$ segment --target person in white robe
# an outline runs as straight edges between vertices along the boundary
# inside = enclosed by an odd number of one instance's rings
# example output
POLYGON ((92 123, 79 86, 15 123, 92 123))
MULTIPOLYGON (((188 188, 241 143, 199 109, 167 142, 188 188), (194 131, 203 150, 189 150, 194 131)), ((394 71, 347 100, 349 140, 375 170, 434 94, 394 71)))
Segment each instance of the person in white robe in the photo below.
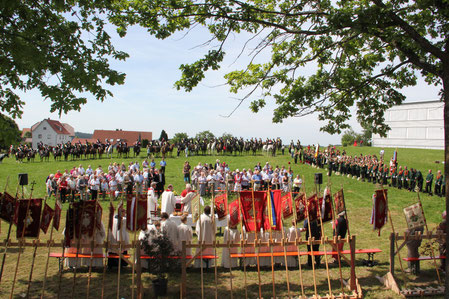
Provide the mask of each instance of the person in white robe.
MULTIPOLYGON (((141 230, 138 238, 141 243, 143 243, 146 239, 147 245, 151 245, 153 238, 158 236, 158 235, 160 231, 160 222, 156 220, 151 224, 147 224, 147 226, 146 230, 141 230)), ((149 261, 148 259, 141 259, 141 267, 145 269, 148 269, 148 265, 149 261)), ((144 248, 142 248, 141 253, 141 255, 146 255, 146 252, 144 252, 144 248)))
MULTIPOLYGON (((81 258, 65 258, 64 265, 66 267, 75 268, 79 268, 81 265, 81 258)), ((74 236, 73 239, 70 240, 70 247, 69 247, 65 249, 65 254, 76 254, 77 250, 78 239, 74 236)), ((65 234, 65 230, 64 228, 63 235, 65 234)))
MULTIPOLYGON (((259 257, 259 261, 260 267, 271 267, 271 256, 262 256, 264 257, 259 257)), ((261 228, 259 240, 264 243, 269 242, 270 238, 270 236, 268 231, 265 231, 261 228)), ((269 253, 271 252, 269 246, 263 246, 259 247, 259 253, 269 253)))
MULTIPOLYGON (((204 206, 204 213, 201 215, 196 224, 196 233, 198 237, 198 243, 212 244, 214 240, 216 232, 216 226, 214 222, 211 217, 211 206, 204 206)), ((215 260, 210 260, 207 265, 207 260, 201 261, 201 259, 195 259, 195 267, 199 268, 202 267, 208 266, 210 267, 214 265, 215 260)), ((214 255, 214 248, 210 247, 211 248, 203 248, 202 255, 214 255)), ((202 250, 199 247, 196 251, 199 252, 198 250, 202 250)))
POLYGON ((192 192, 192 188, 190 184, 186 184, 186 188, 181 194, 181 204, 183 204, 183 212, 185 213, 192 214, 191 207, 191 203, 193 199, 197 194, 193 191, 192 192))
MULTIPOLYGON (((92 252, 94 255, 99 254, 103 254, 103 247, 102 246, 106 236, 105 233, 105 229, 103 223, 99 222, 101 223, 100 227, 95 227, 93 236, 91 238, 87 235, 82 235, 82 242, 86 244, 82 249, 81 253, 90 255, 92 250, 91 243, 92 239, 94 239, 95 244, 92 252)), ((103 267, 103 258, 92 258, 92 268, 98 268, 103 267)), ((91 258, 82 258, 82 266, 90 266, 91 262, 91 258)))
MULTIPOLYGON (((272 236, 273 242, 281 243, 283 238, 283 236, 282 231, 280 231, 272 230, 272 236)), ((282 256, 275 256, 274 259, 274 263, 277 264, 285 265, 285 258, 282 254, 282 256)), ((279 245, 275 246, 273 246, 273 253, 283 253, 284 251, 283 246, 279 245)))
POLYGON ((151 186, 148 190, 147 201, 148 208, 147 211, 147 221, 149 221, 151 223, 156 214, 158 204, 157 199, 158 199, 155 191, 157 183, 152 181, 151 186))
POLYGON ((179 245, 178 228, 176 224, 171 220, 169 219, 169 215, 166 213, 162 213, 161 216, 161 233, 166 236, 171 242, 173 246, 174 251, 173 254, 179 251, 179 245))
POLYGON ((175 196, 173 192, 173 185, 169 184, 166 190, 162 193, 161 198, 161 213, 166 213, 170 216, 175 210, 176 200, 175 196))
MULTIPOLYGON (((109 245, 117 245, 122 244, 122 246, 130 244, 130 239, 129 234, 126 228, 126 216, 122 215, 115 214, 113 220, 113 225, 112 229, 109 234, 109 245), (118 219, 121 218, 121 221, 118 219)), ((109 268, 118 266, 118 259, 112 258, 108 258, 108 266, 109 268)), ((109 254, 118 254, 119 250, 111 247, 107 249, 109 254)), ((126 250, 122 250, 123 255, 127 253, 126 250)), ((122 259, 122 266, 126 265, 122 259)))
MULTIPOLYGON (((256 238, 255 232, 246 232, 246 230, 244 226, 243 228, 243 236, 245 241, 246 239, 246 243, 250 244, 254 244, 256 238)), ((255 265, 257 265, 257 261, 256 257, 244 257, 243 259, 246 266, 255 265)), ((247 246, 249 247, 244 247, 242 250, 242 255, 243 253, 248 254, 254 254, 255 250, 254 246, 247 246)))
MULTIPOLYGON (((287 233, 289 243, 290 242, 294 242, 302 236, 300 236, 301 228, 295 226, 295 222, 293 219, 292 224, 287 233)), ((289 256, 288 255, 287 260, 288 267, 293 267, 295 268, 299 266, 298 261, 298 256, 289 256)), ((287 250, 289 252, 297 252, 299 248, 295 245, 288 245, 287 250)))
MULTIPOLYGON (((193 236, 192 229, 189 225, 185 224, 187 223, 187 215, 182 215, 181 218, 181 223, 178 227, 179 247, 178 247, 181 251, 182 249, 182 242, 185 241, 186 243, 190 243, 192 239, 193 236)), ((186 248, 186 256, 191 256, 191 248, 186 248)))
MULTIPOLYGON (((238 247, 224 247, 222 251, 222 264, 221 262, 222 267, 226 268, 237 267, 238 265, 238 259, 236 258, 231 258, 229 254, 233 254, 238 253, 238 247)), ((235 243, 239 243, 241 239, 240 237, 240 233, 235 225, 232 227, 227 227, 224 229, 223 238, 223 243, 227 245, 228 242, 232 244, 235 243)))

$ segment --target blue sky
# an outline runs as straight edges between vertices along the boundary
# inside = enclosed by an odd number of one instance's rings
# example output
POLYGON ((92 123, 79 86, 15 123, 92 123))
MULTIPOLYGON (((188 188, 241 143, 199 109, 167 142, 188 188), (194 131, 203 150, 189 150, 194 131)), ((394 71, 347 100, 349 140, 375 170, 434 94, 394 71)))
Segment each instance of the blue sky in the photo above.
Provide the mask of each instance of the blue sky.
MULTIPOLYGON (((201 131, 209 130, 217 136, 227 132, 235 136, 247 138, 252 137, 271 138, 280 137, 286 142, 299 139, 304 144, 340 144, 340 136, 327 134, 319 131, 321 124, 315 115, 299 118, 290 118, 279 124, 272 124, 273 101, 268 102, 266 107, 256 114, 252 113, 249 108, 250 99, 246 102, 228 119, 221 116, 229 114, 237 103, 235 94, 230 93, 224 83, 223 75, 230 71, 243 68, 249 59, 247 51, 236 61, 246 36, 233 36, 226 48, 227 55, 220 71, 208 72, 206 78, 190 92, 179 91, 174 88, 174 82, 180 78, 179 66, 183 63, 192 63, 210 48, 198 46, 209 40, 205 30, 200 28, 195 29, 186 36, 180 33, 161 41, 152 37, 141 28, 132 27, 125 38, 120 38, 110 29, 116 48, 130 54, 130 58, 123 62, 111 61, 111 65, 116 69, 127 74, 125 85, 110 88, 115 96, 102 103, 90 98, 87 104, 83 106, 80 112, 71 112, 65 115, 51 114, 49 101, 44 101, 38 92, 34 91, 24 94, 23 98, 26 103, 22 119, 16 120, 20 129, 30 127, 35 123, 45 118, 57 119, 73 126, 76 131, 91 133, 96 129, 114 129, 152 131, 154 138, 158 138, 163 128, 170 137, 179 132, 186 132, 190 137, 201 131)), ((423 80, 417 86, 404 91, 408 101, 417 101, 434 100, 438 98, 438 88, 427 86, 423 80)), ((356 131, 362 130, 354 119, 350 121, 356 131)), ((262 54, 258 59, 263 60, 267 54, 262 54)))

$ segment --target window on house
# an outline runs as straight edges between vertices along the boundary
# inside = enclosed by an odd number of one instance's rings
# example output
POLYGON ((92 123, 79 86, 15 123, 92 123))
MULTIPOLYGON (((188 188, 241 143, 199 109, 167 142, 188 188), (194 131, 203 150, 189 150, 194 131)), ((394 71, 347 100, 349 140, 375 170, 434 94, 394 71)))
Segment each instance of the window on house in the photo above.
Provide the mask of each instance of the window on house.
POLYGON ((42 134, 38 134, 38 139, 42 139, 42 134))
POLYGON ((46 130, 46 127, 44 125, 43 130, 46 130))

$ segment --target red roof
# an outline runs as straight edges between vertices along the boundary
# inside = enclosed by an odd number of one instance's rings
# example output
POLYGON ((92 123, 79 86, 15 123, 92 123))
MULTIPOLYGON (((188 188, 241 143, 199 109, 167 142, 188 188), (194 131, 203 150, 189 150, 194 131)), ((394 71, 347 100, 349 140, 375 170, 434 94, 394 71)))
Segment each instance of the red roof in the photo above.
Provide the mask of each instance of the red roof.
POLYGON ((107 138, 109 140, 113 139, 112 143, 116 143, 119 139, 122 141, 126 141, 128 144, 133 143, 140 139, 141 140, 146 139, 150 141, 152 140, 152 132, 136 131, 113 130, 95 130, 91 139, 100 140, 103 144, 107 138))
POLYGON ((46 120, 48 123, 56 133, 64 135, 70 135, 70 131, 69 133, 66 128, 58 121, 47 119, 46 120))
POLYGON ((96 139, 90 138, 91 139, 81 138, 75 137, 71 142, 72 145, 78 144, 80 141, 83 145, 87 143, 85 142, 91 143, 95 143, 96 141, 96 139))

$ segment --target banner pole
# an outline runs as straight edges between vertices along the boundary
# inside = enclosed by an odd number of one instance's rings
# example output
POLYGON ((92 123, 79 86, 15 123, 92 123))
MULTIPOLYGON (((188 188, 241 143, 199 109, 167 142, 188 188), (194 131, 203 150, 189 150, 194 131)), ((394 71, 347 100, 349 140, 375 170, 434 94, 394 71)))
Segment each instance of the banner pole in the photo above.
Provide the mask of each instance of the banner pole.
MULTIPOLYGON (((37 242, 35 242, 35 246, 34 247, 32 260, 29 278, 26 296, 28 299, 31 286, 32 275, 33 273, 35 260, 37 251, 38 245, 40 242, 40 234, 41 228, 39 227, 37 239, 37 242)), ((45 207, 46 206, 47 196, 45 196, 43 206, 42 204, 41 210, 41 212, 39 226, 41 225, 43 217, 43 209, 42 207, 45 207)))
MULTIPOLYGON (((314 238, 312 238, 310 221, 309 212, 309 204, 306 193, 304 193, 305 195, 305 208, 306 216, 308 227, 309 237, 307 241, 309 245, 311 250, 308 254, 311 255, 312 264, 312 268, 314 287, 314 292, 316 298, 317 296, 316 276, 315 269, 315 258, 314 254, 313 245, 314 238)), ((305 187, 305 182, 303 179, 303 183, 305 187)))
MULTIPOLYGON (((48 271, 48 269, 50 254, 51 248, 54 242, 53 241, 53 236, 54 224, 55 216, 54 214, 51 224, 50 222, 51 227, 50 234, 50 239, 51 240, 47 241, 47 249, 48 247, 46 263, 45 269, 43 282, 41 294, 41 299, 45 298, 45 289, 48 271)), ((55 214, 56 212, 56 206, 57 202, 55 202, 55 214)))
MULTIPOLYGON (((268 221, 269 227, 269 233, 270 243, 269 241, 270 247, 271 262, 272 282, 272 288, 273 298, 276 298, 275 280, 274 273, 274 261, 273 250, 273 246, 272 229, 270 221, 268 221)), ((267 198, 268 205, 266 205, 266 209, 270 209, 271 207, 271 194, 270 185, 268 185, 268 189, 267 194, 269 198, 267 198)))
MULTIPOLYGON (((98 199, 95 200, 94 217, 94 222, 93 233, 91 242, 90 255, 89 265, 88 274, 87 291, 86 298, 89 298, 90 290, 91 275, 92 271, 93 255, 94 250, 96 241, 95 238, 96 240, 97 219, 97 211, 98 199)), ((101 218, 100 221, 101 223, 101 218)))
POLYGON ((246 267, 245 248, 246 242, 246 238, 243 233, 244 226, 243 225, 243 213, 241 213, 242 208, 241 201, 241 196, 239 192, 238 204, 239 202, 239 207, 238 211, 239 215, 241 230, 241 250, 243 254, 243 259, 244 277, 245 297, 245 299, 249 298, 248 297, 247 290, 247 280, 246 267))
MULTIPOLYGON (((10 236, 12 224, 12 218, 9 224, 7 236, 5 243, 4 252, 3 256, 2 261, 0 272, 0 284, 1 282, 4 266, 5 260, 7 252, 10 236)), ((9 179, 10 177, 8 175, 1 201, 0 202, 0 208, 2 208, 4 203, 5 193, 7 192, 7 188, 9 183, 9 179)), ((16 190, 15 199, 14 204, 17 200, 18 192, 19 188, 19 184, 18 182, 16 190)), ((1 227, 1 222, 0 225, 1 227)))
MULTIPOLYGON (((281 204, 281 213, 281 225, 282 241, 281 241, 283 249, 284 255, 284 259, 286 275, 287 288, 288 294, 288 298, 291 298, 289 280, 289 275, 288 266, 287 253, 285 243, 285 231, 283 223, 284 218, 283 220, 282 202, 281 204)), ((290 195, 291 197, 291 193, 290 191, 290 195)))
MULTIPOLYGON (((230 237, 231 236, 230 219, 229 198, 229 187, 228 182, 225 178, 226 203, 227 213, 227 224, 229 232, 230 237)), ((233 299, 233 288, 232 269, 232 258, 230 258, 230 265, 229 270, 230 278, 231 298, 232 299, 233 299)), ((229 255, 230 257, 231 251, 230 240, 229 239, 227 243, 229 255)))
MULTIPOLYGON (((302 298, 305 298, 304 287, 302 272, 302 268, 300 254, 300 250, 298 240, 298 234, 301 241, 300 233, 298 233, 297 222, 297 213, 296 200, 295 200, 292 195, 292 203, 294 206, 294 220, 295 236, 295 240, 297 252, 299 276, 300 276, 300 282, 302 298)), ((290 193, 293 195, 293 192, 290 193)))
MULTIPOLYGON (((82 236, 81 227, 81 219, 78 219, 79 222, 78 227, 79 235, 77 239, 77 247, 75 261, 76 261, 76 265, 74 268, 74 273, 73 278, 72 289, 71 298, 73 298, 75 290, 76 282, 76 276, 78 267, 79 255, 81 240, 82 236)), ((84 214, 85 209, 86 201, 82 201, 81 214, 77 213, 80 218, 82 218, 84 214)), ((74 235, 76 239, 76 226, 75 228, 74 235)), ((75 222, 75 217, 74 220, 75 222)), ((84 243, 83 246, 85 245, 84 243)))
MULTIPOLYGON (((212 191, 211 189, 212 195, 212 222, 214 227, 216 227, 215 218, 215 191, 214 184, 212 184, 212 191)), ((218 288, 217 275, 218 277, 217 268, 217 261, 219 260, 214 260, 214 265, 215 265, 214 269, 214 273, 215 291, 215 298, 218 299, 218 288)), ((216 231, 214 231, 214 256, 217 256, 216 241, 216 231)))
MULTIPOLYGON (((257 217, 255 207, 254 188, 254 181, 252 181, 252 191, 251 189, 252 195, 252 203, 254 222, 254 228, 255 238, 254 247, 254 251, 256 251, 256 244, 259 244, 258 234, 260 233, 257 230, 257 217)), ((259 255, 260 245, 257 249, 256 259, 257 259, 258 280, 259 296, 259 298, 262 298, 261 285, 260 266, 260 259, 259 255)))
POLYGON ((343 296, 345 295, 343 280, 341 265, 341 259, 340 254, 339 243, 341 239, 337 234, 336 222, 335 217, 336 219, 334 204, 334 197, 331 197, 331 201, 332 217, 333 226, 335 226, 334 232, 334 236, 333 240, 336 248, 337 254, 337 258, 339 269, 340 283, 343 296))

